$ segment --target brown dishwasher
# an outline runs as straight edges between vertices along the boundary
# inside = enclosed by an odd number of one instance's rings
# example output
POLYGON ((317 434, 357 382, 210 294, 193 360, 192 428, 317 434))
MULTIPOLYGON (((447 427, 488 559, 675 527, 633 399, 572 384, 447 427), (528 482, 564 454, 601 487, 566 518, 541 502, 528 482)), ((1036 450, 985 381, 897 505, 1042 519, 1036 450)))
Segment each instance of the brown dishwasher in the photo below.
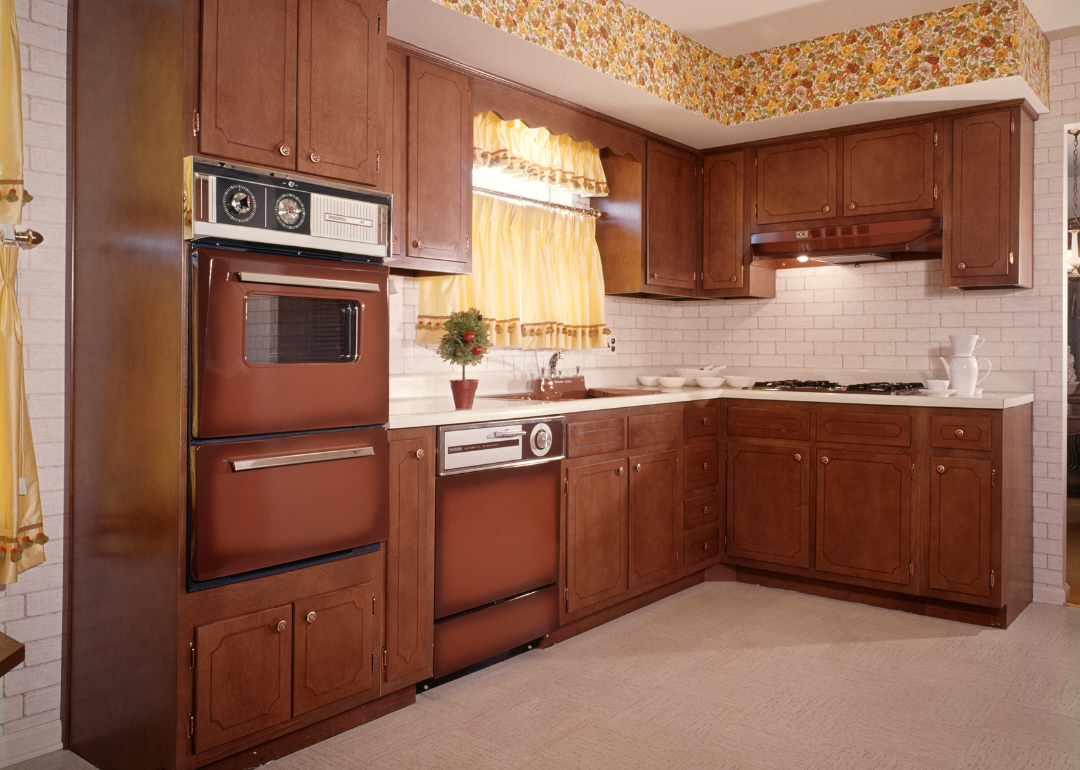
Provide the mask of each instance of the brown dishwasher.
POLYGON ((438 430, 439 449, 436 493, 434 677, 438 679, 548 634, 558 626, 558 579, 560 462, 564 456, 565 419, 561 416, 511 422, 447 426, 438 430))

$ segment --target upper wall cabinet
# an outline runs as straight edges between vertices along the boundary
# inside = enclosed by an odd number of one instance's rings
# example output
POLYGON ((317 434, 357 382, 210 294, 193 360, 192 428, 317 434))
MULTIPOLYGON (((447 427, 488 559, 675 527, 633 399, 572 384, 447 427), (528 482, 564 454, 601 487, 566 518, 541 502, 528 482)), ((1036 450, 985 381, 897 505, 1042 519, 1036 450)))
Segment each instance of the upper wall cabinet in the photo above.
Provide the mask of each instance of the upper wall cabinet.
POLYGON ((757 150, 757 198, 755 206, 755 220, 758 225, 792 222, 805 222, 835 218, 836 212, 836 137, 827 138, 762 147, 757 150))
POLYGON ((696 223, 700 178, 698 174, 699 161, 694 154, 651 140, 647 144, 647 222, 646 283, 653 286, 675 289, 690 295, 694 293, 700 251, 696 223))
POLYGON ((382 32, 387 0, 204 0, 202 10, 199 108, 196 123, 200 153, 267 167, 319 175, 365 185, 379 186, 379 148, 386 60, 385 37, 382 32))
POLYGON ((877 214, 889 214, 933 209, 938 196, 935 174, 935 148, 938 132, 933 122, 847 135, 843 138, 843 217, 877 214))
POLYGON ((944 218, 943 285, 964 288, 1014 287, 1030 288, 1032 284, 1033 170, 1033 120, 1020 106, 1008 109, 950 118, 947 130, 951 141, 951 194, 944 218))

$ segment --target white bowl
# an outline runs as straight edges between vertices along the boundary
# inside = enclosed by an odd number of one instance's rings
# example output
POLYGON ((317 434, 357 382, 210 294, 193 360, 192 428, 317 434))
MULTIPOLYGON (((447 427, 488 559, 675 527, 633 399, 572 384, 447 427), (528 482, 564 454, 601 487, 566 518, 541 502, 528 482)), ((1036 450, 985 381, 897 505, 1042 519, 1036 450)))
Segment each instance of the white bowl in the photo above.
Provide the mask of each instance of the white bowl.
POLYGON ((666 377, 662 376, 658 378, 660 386, 664 388, 681 388, 686 382, 686 377, 666 377))
POLYGON ((921 389, 921 394, 932 397, 947 397, 952 395, 957 392, 955 389, 921 389))
POLYGON ((727 376, 725 379, 728 386, 735 388, 747 388, 752 386, 756 381, 754 377, 740 376, 727 376))
POLYGON ((659 379, 657 376, 643 376, 645 375, 637 377, 638 381, 642 386, 651 387, 657 387, 659 379))
POLYGON ((696 380, 697 386, 705 388, 719 388, 725 383, 725 377, 698 377, 696 380))
POLYGON ((696 368, 680 368, 676 369, 676 375, 690 379, 702 376, 706 377, 713 376, 725 367, 725 365, 720 365, 716 366, 707 366, 696 368))

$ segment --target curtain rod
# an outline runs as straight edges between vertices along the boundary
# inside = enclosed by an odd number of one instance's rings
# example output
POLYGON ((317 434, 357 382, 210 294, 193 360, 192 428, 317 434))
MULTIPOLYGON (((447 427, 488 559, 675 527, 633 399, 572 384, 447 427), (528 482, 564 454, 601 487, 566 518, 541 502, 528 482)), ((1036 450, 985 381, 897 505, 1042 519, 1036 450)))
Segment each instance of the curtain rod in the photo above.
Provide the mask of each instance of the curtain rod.
POLYGON ((491 190, 475 186, 473 186, 473 192, 486 195, 517 201, 542 207, 568 211, 580 215, 598 218, 601 216, 601 212, 592 208, 574 207, 555 203, 540 201, 522 196, 491 190))

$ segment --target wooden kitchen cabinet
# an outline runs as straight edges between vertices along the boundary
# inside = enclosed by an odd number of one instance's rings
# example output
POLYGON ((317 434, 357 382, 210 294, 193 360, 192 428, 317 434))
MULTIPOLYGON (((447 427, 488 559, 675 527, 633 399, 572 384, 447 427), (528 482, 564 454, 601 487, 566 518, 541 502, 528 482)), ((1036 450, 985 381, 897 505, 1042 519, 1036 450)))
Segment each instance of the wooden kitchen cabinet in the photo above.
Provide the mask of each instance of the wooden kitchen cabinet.
POLYGON ((927 584, 931 590, 988 598, 991 592, 991 531, 993 504, 993 460, 967 457, 934 457, 930 460, 932 468, 930 476, 929 544, 927 584))
POLYGON ((646 194, 647 217, 646 228, 647 245, 645 284, 679 291, 686 296, 693 296, 700 258, 698 218, 698 200, 700 187, 699 162, 696 155, 650 139, 647 143, 646 194))
POLYGON ((837 180, 836 137, 824 138, 766 146, 757 149, 756 198, 754 220, 756 226, 788 222, 807 222, 830 219, 837 217, 837 180))
POLYGON ((591 464, 570 466, 567 470, 566 535, 566 564, 567 588, 565 600, 567 613, 573 613, 624 593, 628 587, 628 483, 626 458, 591 464))
POLYGON ((407 142, 408 108, 408 56, 394 47, 388 47, 387 52, 385 98, 386 108, 383 121, 382 162, 380 170, 382 174, 382 191, 392 195, 391 227, 391 265, 404 254, 407 226, 407 156, 405 149, 407 142))
POLYGON ((808 445, 775 445, 758 442, 739 440, 727 444, 726 556, 732 561, 743 560, 787 565, 806 568, 810 566, 810 453, 808 445))
POLYGON ((1032 287, 1033 174, 1034 132, 1033 119, 1025 109, 1017 107, 949 118, 946 129, 951 143, 951 193, 945 209, 942 286, 965 288, 1032 287))
POLYGON ((676 449, 647 455, 630 456, 629 461, 629 588, 633 589, 676 572, 679 566, 678 556, 682 527, 677 501, 678 455, 676 449))
POLYGON ((195 661, 194 749, 197 754, 288 720, 291 716, 293 623, 291 605, 284 605, 259 612, 197 627, 194 634, 195 648, 198 652, 195 661))
POLYGON ((270 4, 243 0, 203 0, 198 110, 193 119, 200 153, 267 167, 325 176, 363 185, 378 186, 378 158, 385 82, 386 50, 383 28, 387 0, 271 0, 270 4))
POLYGON ((432 653, 434 610, 434 558, 436 450, 434 428, 389 430, 390 474, 390 534, 386 548, 386 616, 385 635, 386 663, 383 691, 389 692, 403 688, 432 676, 433 657, 432 653))
POLYGON ((843 140, 843 189, 842 212, 844 217, 878 214, 920 213, 926 216, 933 215, 938 195, 938 180, 935 173, 935 147, 937 143, 937 124, 932 121, 917 124, 844 135, 843 140))

